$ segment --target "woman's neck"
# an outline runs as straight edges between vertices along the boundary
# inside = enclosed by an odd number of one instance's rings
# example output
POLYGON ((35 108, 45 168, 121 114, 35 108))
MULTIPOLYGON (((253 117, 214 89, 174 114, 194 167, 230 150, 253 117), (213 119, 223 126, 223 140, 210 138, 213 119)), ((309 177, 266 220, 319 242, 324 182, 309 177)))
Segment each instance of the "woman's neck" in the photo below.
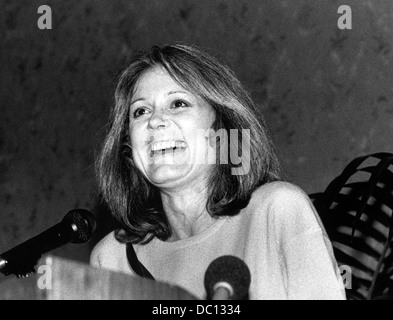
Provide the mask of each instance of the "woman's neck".
POLYGON ((216 220, 210 216, 206 209, 206 205, 208 196, 208 187, 197 190, 194 188, 188 188, 181 191, 171 192, 165 191, 161 192, 162 203, 173 233, 171 237, 168 241, 174 241, 187 238, 198 234, 204 231, 212 225, 216 220))

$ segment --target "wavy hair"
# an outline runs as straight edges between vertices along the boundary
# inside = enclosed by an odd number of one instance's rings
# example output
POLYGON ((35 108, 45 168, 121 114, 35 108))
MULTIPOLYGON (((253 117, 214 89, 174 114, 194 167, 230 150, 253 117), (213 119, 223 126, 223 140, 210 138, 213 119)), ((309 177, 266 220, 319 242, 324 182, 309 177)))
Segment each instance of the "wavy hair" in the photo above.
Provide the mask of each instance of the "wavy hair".
MULTIPOLYGON (((130 144, 129 129, 129 109, 136 83, 144 72, 158 66, 163 67, 173 79, 186 89, 205 100, 215 110, 216 118, 212 129, 216 130, 223 129, 227 131, 236 129, 241 133, 246 129, 250 130, 250 149, 248 161, 251 165, 247 173, 239 175, 232 174, 231 170, 239 166, 230 161, 226 164, 216 164, 210 178, 209 191, 206 208, 210 215, 214 217, 236 215, 247 205, 253 191, 260 186, 271 181, 280 180, 280 166, 272 143, 262 116, 248 93, 234 74, 227 66, 214 57, 194 46, 176 45, 166 45, 161 47, 155 46, 148 51, 138 53, 121 73, 115 93, 115 102, 110 114, 109 129, 96 162, 96 170, 100 191, 111 212, 120 223, 121 228, 115 231, 116 240, 125 243, 147 243, 155 237, 165 241, 171 234, 171 228, 163 209, 159 189, 151 184, 134 165, 130 144)), ((240 134, 236 143, 241 146, 242 138, 240 134)), ((227 148, 235 141, 229 141, 227 148)))

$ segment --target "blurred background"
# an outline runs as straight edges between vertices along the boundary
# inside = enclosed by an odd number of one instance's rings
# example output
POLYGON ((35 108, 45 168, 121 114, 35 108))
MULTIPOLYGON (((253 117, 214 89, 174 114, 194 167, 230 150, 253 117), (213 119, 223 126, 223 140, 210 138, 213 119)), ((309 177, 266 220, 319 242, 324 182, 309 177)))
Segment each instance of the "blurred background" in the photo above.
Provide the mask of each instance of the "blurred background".
POLYGON ((118 74, 132 55, 153 45, 179 42, 200 46, 225 62, 233 69, 258 103, 265 117, 288 180, 300 186, 308 193, 323 191, 329 182, 355 157, 373 152, 383 151, 392 152, 393 114, 393 2, 389 0, 357 0, 344 2, 333 0, 176 0, 90 0, 44 1, 0 0, 0 181, 0 254, 57 223, 70 209, 84 208, 96 214, 100 226, 97 235, 89 243, 81 245, 70 244, 56 250, 57 255, 87 262, 93 245, 114 226, 107 212, 99 204, 94 172, 94 158, 104 134, 118 74), (36 23, 41 16, 36 9, 45 4, 52 8, 52 30, 40 30, 36 23), (336 24, 341 15, 336 10, 344 4, 352 8, 352 30, 340 30, 336 24))

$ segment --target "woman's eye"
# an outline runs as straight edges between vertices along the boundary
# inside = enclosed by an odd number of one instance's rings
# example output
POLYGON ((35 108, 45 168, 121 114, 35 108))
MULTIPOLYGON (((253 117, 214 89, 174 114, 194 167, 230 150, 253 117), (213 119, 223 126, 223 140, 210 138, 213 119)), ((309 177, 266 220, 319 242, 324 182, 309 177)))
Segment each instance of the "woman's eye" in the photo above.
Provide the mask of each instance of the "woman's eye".
POLYGON ((185 102, 181 100, 176 100, 175 102, 174 100, 173 107, 176 108, 182 108, 190 106, 185 102))
POLYGON ((142 115, 146 113, 146 109, 142 108, 139 108, 135 110, 133 114, 133 117, 136 118, 137 118, 142 115))

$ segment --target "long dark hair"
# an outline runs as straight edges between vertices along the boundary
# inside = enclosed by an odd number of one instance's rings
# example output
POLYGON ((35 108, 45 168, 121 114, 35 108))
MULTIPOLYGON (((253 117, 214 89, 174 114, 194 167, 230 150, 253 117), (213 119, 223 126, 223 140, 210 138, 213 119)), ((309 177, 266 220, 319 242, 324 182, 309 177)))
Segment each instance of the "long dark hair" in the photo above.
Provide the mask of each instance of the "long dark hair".
MULTIPOLYGON (((147 243, 155 237, 165 241, 171 234, 171 229, 162 206, 159 189, 148 182, 134 164, 130 147, 129 126, 129 109, 136 83, 143 73, 157 66, 161 66, 183 87, 199 96, 212 106, 216 114, 216 120, 212 129, 217 130, 222 129, 229 130, 236 129, 241 133, 248 128, 250 133, 250 149, 249 156, 250 170, 244 174, 234 175, 231 170, 239 166, 230 162, 226 164, 216 164, 214 172, 210 178, 209 196, 205 207, 212 217, 234 215, 247 205, 253 191, 258 187, 270 181, 280 180, 280 169, 276 154, 263 119, 252 99, 231 70, 215 58, 196 47, 180 45, 167 45, 162 47, 155 46, 146 52, 141 52, 131 60, 120 76, 115 94, 115 103, 110 115, 109 129, 96 163, 97 176, 101 193, 112 213, 121 224, 121 229, 115 231, 116 237, 120 242, 147 243)), ((237 143, 241 145, 242 139, 240 133, 237 143)))

